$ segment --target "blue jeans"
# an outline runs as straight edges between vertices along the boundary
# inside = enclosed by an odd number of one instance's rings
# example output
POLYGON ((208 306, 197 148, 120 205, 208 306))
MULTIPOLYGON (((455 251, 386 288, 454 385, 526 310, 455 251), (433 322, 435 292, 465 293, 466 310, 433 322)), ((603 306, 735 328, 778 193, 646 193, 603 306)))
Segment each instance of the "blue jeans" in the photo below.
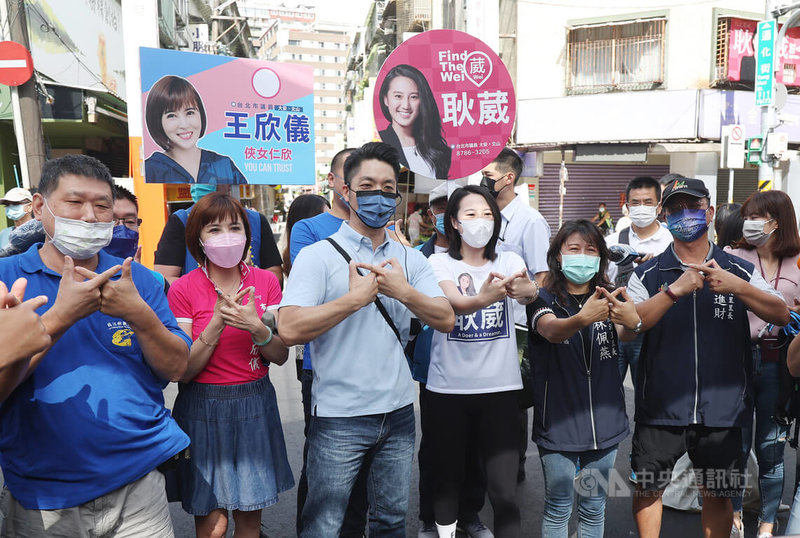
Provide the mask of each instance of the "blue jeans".
POLYGON ((800 487, 795 492, 788 521, 786 530, 784 532, 787 536, 789 535, 800 534, 800 487))
POLYGON ((619 346, 618 365, 620 374, 620 378, 624 381, 628 366, 630 366, 631 378, 634 387, 636 386, 637 370, 640 353, 643 340, 643 334, 639 334, 633 341, 625 341, 619 340, 619 346))
POLYGON ((369 467, 368 494, 371 507, 369 537, 405 537, 405 519, 407 510, 415 437, 415 422, 413 406, 409 405, 389 413, 354 417, 312 417, 308 438, 307 473, 309 488, 302 514, 302 538, 335 538, 339 536, 352 490, 363 466, 369 467))
MULTIPOLYGON (((760 522, 775 523, 783 492, 784 476, 784 450, 788 426, 780 425, 773 419, 779 394, 779 362, 760 362, 760 351, 754 351, 755 373, 753 380, 753 386, 755 401, 755 452, 758 463, 759 473, 758 479, 761 498, 761 510, 759 516, 760 522)), ((753 441, 753 426, 751 421, 742 428, 743 449, 745 456, 749 454, 753 441)), ((742 511, 742 493, 732 499, 734 511, 742 511)))
POLYGON ((613 470, 617 449, 617 445, 601 450, 592 450, 581 452, 557 452, 539 448, 539 452, 543 470, 545 489, 545 499, 542 526, 542 538, 568 538, 568 525, 572 510, 575 493, 578 492, 578 538, 602 538, 604 531, 605 505, 610 471, 613 470), (581 467, 580 478, 575 481, 575 473, 579 462, 581 467))

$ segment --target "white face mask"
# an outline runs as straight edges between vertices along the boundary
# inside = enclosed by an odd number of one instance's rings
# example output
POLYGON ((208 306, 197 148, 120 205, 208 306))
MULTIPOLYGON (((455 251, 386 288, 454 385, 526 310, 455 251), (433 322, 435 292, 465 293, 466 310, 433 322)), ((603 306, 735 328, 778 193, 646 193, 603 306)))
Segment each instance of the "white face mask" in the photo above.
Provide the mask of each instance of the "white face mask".
POLYGON ((753 246, 758 247, 765 245, 775 229, 768 233, 763 232, 765 225, 774 219, 770 219, 768 220, 745 220, 743 224, 743 237, 747 243, 753 246))
POLYGON ((113 235, 114 222, 100 222, 92 223, 56 216, 49 207, 45 198, 44 205, 54 218, 54 232, 52 237, 48 236, 54 247, 64 255, 80 260, 90 259, 110 243, 113 235))
POLYGON ((655 206, 649 206, 642 205, 638 206, 634 206, 629 208, 629 215, 633 224, 640 228, 644 228, 653 223, 656 219, 657 215, 655 206))
POLYGON ((462 228, 461 237, 463 241, 474 248, 481 248, 485 246, 491 238, 494 228, 494 221, 481 218, 458 221, 462 228))

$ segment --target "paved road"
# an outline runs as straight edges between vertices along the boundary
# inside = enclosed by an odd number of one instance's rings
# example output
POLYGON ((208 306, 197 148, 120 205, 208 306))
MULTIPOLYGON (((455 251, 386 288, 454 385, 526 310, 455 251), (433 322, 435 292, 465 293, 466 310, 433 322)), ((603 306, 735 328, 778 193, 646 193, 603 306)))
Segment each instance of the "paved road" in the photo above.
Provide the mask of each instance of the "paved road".
MULTIPOLYGON (((300 400, 300 383, 296 380, 294 365, 288 363, 282 367, 273 367, 271 374, 278 398, 290 462, 296 478, 299 474, 303 442, 302 406, 300 400)), ((522 513, 523 536, 536 538, 541 536, 540 527, 543 504, 543 485, 540 466, 535 445, 530 444, 526 466, 527 480, 519 486, 519 496, 522 513)), ((296 489, 292 489, 281 496, 278 504, 264 510, 262 519, 263 531, 270 538, 289 538, 295 535, 294 528, 296 489)), ((624 538, 637 536, 630 510, 631 501, 629 485, 625 479, 618 495, 608 500, 605 536, 611 538, 624 538)), ((661 537, 700 538, 700 515, 665 509, 661 537)), ((170 505, 177 538, 194 537, 193 519, 183 511, 177 502, 170 505)), ((409 514, 407 521, 407 535, 415 538, 418 530, 418 499, 416 493, 418 474, 415 464, 413 472, 409 514)), ((630 449, 630 436, 620 445, 616 465, 621 478, 629 475, 628 456, 630 449)), ((745 513, 746 538, 755 538, 756 515, 745 513)), ((786 465, 791 483, 795 461, 795 450, 786 448, 786 465)), ((628 378, 626 386, 629 416, 633 415, 632 402, 633 398, 632 387, 628 378)), ((487 504, 482 513, 482 520, 491 527, 491 509, 487 504)), ((788 511, 779 515, 780 527, 784 529, 788 511)), ((786 489, 783 502, 791 503, 791 492, 786 489)), ((174 385, 167 389, 168 398, 174 398, 174 385)), ((573 517, 571 536, 575 534, 573 517)))

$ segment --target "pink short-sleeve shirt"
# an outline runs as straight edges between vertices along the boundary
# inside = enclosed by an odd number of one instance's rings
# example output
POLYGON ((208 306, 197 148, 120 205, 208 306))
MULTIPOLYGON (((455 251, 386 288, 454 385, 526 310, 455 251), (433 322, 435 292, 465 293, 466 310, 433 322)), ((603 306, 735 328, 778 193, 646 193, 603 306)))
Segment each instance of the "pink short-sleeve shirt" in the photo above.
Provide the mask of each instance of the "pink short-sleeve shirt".
MULTIPOLYGON (((205 367, 193 381, 200 383, 228 385, 248 383, 259 379, 268 374, 268 367, 262 364, 260 350, 253 342, 249 332, 226 325, 223 330, 219 342, 205 367)), ((215 288, 202 269, 198 268, 184 275, 171 285, 168 292, 169 305, 179 323, 192 323, 191 338, 196 341, 200 334, 210 322, 217 299, 215 288)), ((269 271, 253 267, 243 267, 242 289, 251 286, 255 287, 255 299, 257 312, 260 316, 268 310, 276 310, 282 298, 280 286, 275 275, 269 271)), ((250 298, 246 295, 243 300, 243 304, 247 304, 250 298)))

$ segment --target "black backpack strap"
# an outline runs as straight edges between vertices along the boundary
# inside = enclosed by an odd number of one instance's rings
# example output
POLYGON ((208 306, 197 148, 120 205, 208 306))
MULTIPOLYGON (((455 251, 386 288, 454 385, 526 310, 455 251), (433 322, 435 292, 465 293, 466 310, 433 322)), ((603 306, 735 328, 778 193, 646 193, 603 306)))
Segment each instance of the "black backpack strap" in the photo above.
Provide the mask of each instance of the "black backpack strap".
POLYGON ((627 227, 620 231, 619 238, 619 243, 621 244, 630 245, 630 227, 627 227))
MULTIPOLYGON (((385 307, 378 297, 376 297, 374 303, 382 316, 394 333, 402 347, 403 344, 401 336, 398 330, 385 307)), ((348 253, 347 253, 332 237, 325 238, 340 254, 345 260, 349 264, 352 260, 348 253)))

